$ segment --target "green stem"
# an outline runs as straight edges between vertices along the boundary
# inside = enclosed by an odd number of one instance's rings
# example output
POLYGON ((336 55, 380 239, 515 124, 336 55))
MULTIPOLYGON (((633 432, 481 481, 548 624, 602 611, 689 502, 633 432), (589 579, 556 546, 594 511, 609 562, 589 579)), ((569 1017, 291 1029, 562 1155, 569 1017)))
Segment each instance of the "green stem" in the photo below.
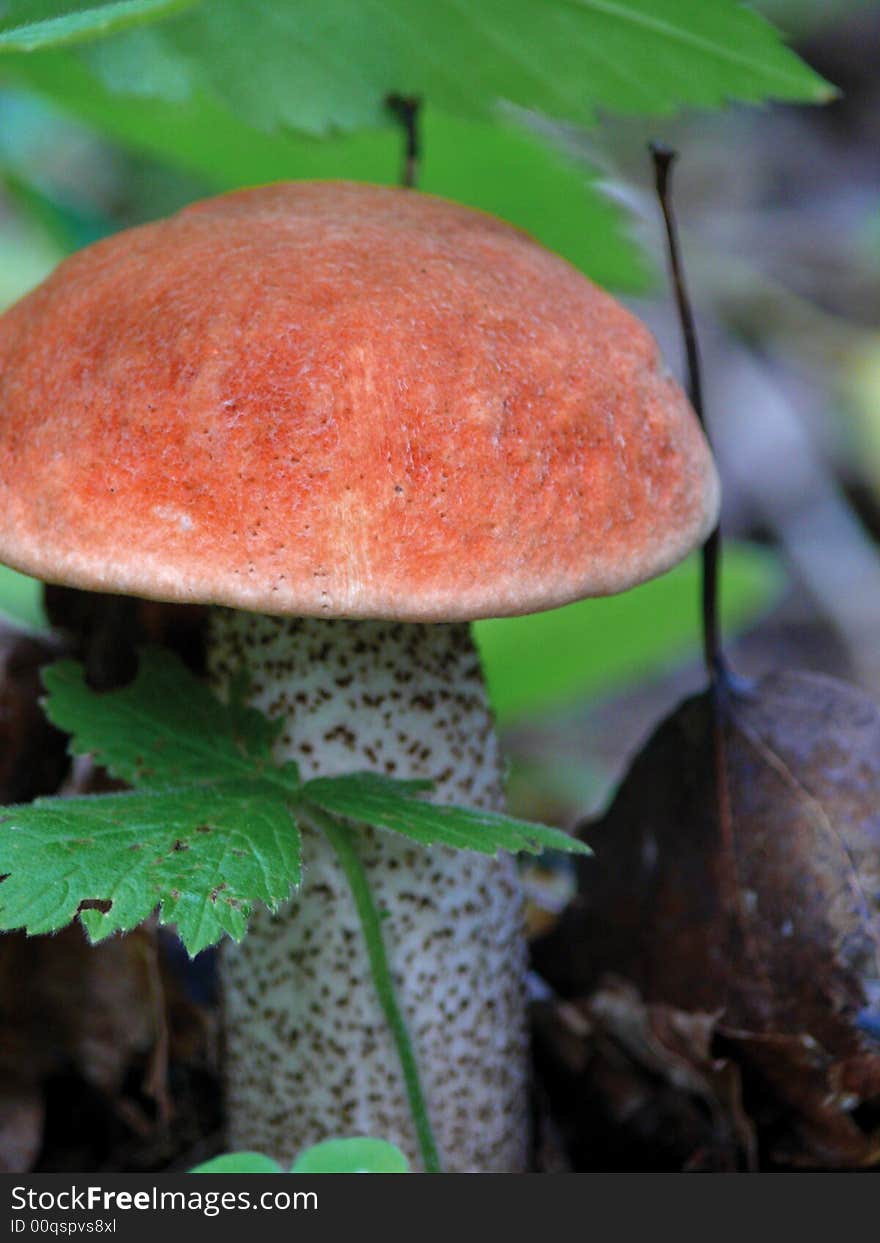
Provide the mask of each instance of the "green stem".
POLYGON ((425 1171, 429 1173, 442 1172, 413 1047, 403 1014, 399 1005, 382 933, 380 912, 376 906, 366 873, 356 848, 354 832, 348 826, 310 804, 307 810, 308 817, 325 836, 336 853, 349 885, 359 917, 367 950, 373 982, 397 1049, 425 1171))

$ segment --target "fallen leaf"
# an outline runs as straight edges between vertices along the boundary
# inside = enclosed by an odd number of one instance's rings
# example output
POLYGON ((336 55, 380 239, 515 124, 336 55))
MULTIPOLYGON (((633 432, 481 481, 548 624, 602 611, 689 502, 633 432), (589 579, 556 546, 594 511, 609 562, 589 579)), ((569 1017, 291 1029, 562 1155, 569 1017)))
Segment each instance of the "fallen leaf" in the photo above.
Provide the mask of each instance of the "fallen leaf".
POLYGON ((534 947, 536 967, 563 998, 590 998, 607 971, 628 980, 649 1003, 717 1016, 739 1065, 763 1082, 785 1117, 786 1134, 773 1139, 774 1160, 787 1164, 856 1166, 880 1159, 875 1135, 880 1134, 880 1045, 876 1038, 880 971, 880 710, 860 690, 819 675, 782 673, 748 687, 732 686, 688 700, 663 722, 635 760, 606 816, 581 830, 596 857, 578 861, 578 895, 553 931, 534 947))
POLYGON ((699 1012, 687 1012, 660 1004, 647 1005, 632 985, 609 975, 589 997, 572 1002, 548 999, 532 1008, 533 1034, 540 1085, 575 1170, 634 1170, 645 1171, 696 1170, 729 1171, 756 1164, 755 1134, 742 1106, 740 1074, 735 1064, 711 1051, 718 1016, 699 1012))
MULTIPOLYGON (((109 1116, 120 1120, 122 1132, 140 1138, 144 1152, 161 1151, 156 1133, 166 1136, 164 1147, 173 1153, 176 1147, 166 1128, 174 1106, 168 1081, 169 1059, 190 1067, 209 1067, 212 1035, 206 1011, 191 1002, 160 952, 153 920, 126 935, 92 947, 77 924, 54 936, 28 937, 15 933, 0 936, 0 1172, 24 1172, 41 1158, 50 1125, 53 1149, 71 1147, 59 1118, 59 1097, 84 1092, 109 1116)), ((66 736, 48 723, 38 703, 43 692, 38 670, 65 653, 60 639, 2 629, 0 633, 0 793, 3 801, 18 802, 48 793, 93 794, 122 787, 86 760, 70 766, 66 736)), ((104 1142, 99 1113, 91 1119, 94 1135, 75 1117, 64 1119, 78 1148, 73 1168, 84 1168, 104 1142)))
POLYGON ((39 1085, 16 1074, 2 1073, 0 1077, 0 1173, 11 1173, 28 1171, 32 1168, 41 1147, 45 1113, 43 1093, 39 1085))
POLYGON ((880 1157, 880 1129, 867 1136, 853 1116, 853 1109, 861 1100, 843 1089, 834 1058, 808 1035, 768 1034, 732 1030, 718 1026, 715 1051, 736 1066, 742 1078, 744 1100, 766 1153, 765 1159, 775 1166, 793 1167, 857 1168, 873 1165, 880 1157))

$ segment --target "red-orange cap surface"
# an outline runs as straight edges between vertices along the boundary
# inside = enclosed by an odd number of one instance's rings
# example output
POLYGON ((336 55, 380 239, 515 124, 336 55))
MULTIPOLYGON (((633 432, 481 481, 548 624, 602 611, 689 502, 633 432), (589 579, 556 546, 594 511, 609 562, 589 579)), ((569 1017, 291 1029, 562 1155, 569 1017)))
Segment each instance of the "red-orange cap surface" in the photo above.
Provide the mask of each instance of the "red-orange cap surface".
POLYGON ((173 218, 113 236, 76 254, 0 320, 0 560, 51 582, 167 600, 213 602, 264 612, 431 621, 524 613, 626 588, 669 567, 700 541, 717 516, 717 481, 711 457, 690 407, 660 362, 654 340, 636 319, 562 260, 503 222, 446 201, 409 191, 338 183, 290 183, 239 192, 191 206, 173 218))

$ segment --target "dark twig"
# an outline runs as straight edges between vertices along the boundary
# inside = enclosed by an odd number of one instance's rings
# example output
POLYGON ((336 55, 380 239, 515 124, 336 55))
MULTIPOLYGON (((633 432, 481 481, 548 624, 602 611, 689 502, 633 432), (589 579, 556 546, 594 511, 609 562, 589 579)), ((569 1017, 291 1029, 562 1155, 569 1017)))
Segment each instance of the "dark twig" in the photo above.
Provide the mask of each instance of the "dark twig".
POLYGON ((386 105, 399 121, 404 132, 405 138, 404 158, 400 180, 400 184, 406 188, 415 188, 417 184, 421 157, 420 114, 422 100, 417 96, 405 96, 393 92, 386 97, 386 105))
MULTIPOLYGON (((724 908, 731 921, 731 936, 739 939, 743 951, 759 964, 753 947, 748 913, 745 906, 739 873, 727 762, 728 693, 735 689, 723 655, 720 635, 718 590, 721 553, 720 525, 716 525, 703 545, 702 604, 704 658, 710 681, 714 763, 721 853, 721 889, 724 908)), ((654 166, 656 190, 666 226, 669 265, 685 349, 688 394, 701 425, 707 434, 704 409, 699 349, 693 313, 686 286, 670 192, 671 171, 676 157, 674 150, 652 143, 650 149, 654 166)))
MULTIPOLYGON (((693 313, 686 285, 671 197, 671 174, 677 153, 661 144, 650 144, 654 168, 656 190, 666 226, 669 265, 685 349, 688 395, 704 431, 708 435, 705 419, 699 349, 693 313)), ((727 671, 721 643, 719 611, 719 578, 722 548, 720 526, 716 525, 703 546, 702 609, 705 667, 714 686, 727 682, 727 671)))

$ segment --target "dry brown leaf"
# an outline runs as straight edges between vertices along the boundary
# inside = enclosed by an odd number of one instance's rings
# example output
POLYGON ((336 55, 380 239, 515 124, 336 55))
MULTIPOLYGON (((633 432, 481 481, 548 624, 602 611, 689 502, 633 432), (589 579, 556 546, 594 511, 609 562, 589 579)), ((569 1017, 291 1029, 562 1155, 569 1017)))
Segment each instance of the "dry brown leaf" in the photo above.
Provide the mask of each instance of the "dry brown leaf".
POLYGON ((110 1095, 119 1091, 133 1059, 148 1053, 157 1037, 151 961, 155 959, 155 930, 145 927, 92 948, 76 923, 52 936, 30 937, 11 933, 0 939, 0 1020, 3 1043, 0 1053, 0 1065, 10 1073, 34 1080, 71 1068, 89 1083, 110 1095))
POLYGON ((854 1168, 873 1165, 880 1157, 880 1134, 867 1135, 852 1117, 852 1106, 859 1102, 835 1084, 835 1063, 832 1057, 808 1035, 764 1034, 730 1030, 719 1025, 715 1048, 736 1066, 743 1079, 745 1099, 769 1162, 776 1166, 854 1168))
MULTIPOLYGON (((160 960, 154 921, 149 921, 131 933, 91 947, 78 923, 54 935, 28 938, 18 932, 0 936, 0 1171, 21 1171, 31 1168, 43 1147, 47 1093, 58 1079, 65 1077, 87 1087, 127 1129, 149 1138, 172 1114, 167 1078, 170 1051, 189 1064, 203 1064, 211 1035, 205 1015, 187 997, 160 960)), ((50 727, 39 706, 41 665, 64 654, 61 642, 0 630, 0 802, 24 801, 46 793, 96 793, 121 787, 84 759, 70 768, 64 735, 50 727)), ((158 624, 176 626, 176 615, 165 611, 153 619, 158 624)), ((84 606, 77 593, 68 593, 70 604, 84 606)), ((151 614, 146 606, 142 629, 149 629, 151 614)))
MULTIPOLYGON (((28 1170, 41 1151, 46 1100, 55 1111, 54 1159, 64 1160, 64 1130, 77 1135, 76 1119, 59 1124, 56 1106, 62 1095, 86 1095, 97 1111, 118 1120, 121 1142, 131 1146, 125 1135, 140 1139, 142 1151, 176 1151, 180 1084, 214 1073, 214 1033, 210 1015, 187 997, 160 950, 153 920, 130 933, 91 946, 77 923, 51 936, 29 937, 16 932, 0 937, 0 1171, 28 1170), (169 1063, 176 1069, 175 1089, 169 1085, 169 1063)), ((103 1141, 98 1134, 77 1136, 89 1161, 103 1141)))
POLYGON ((724 1029, 739 1032, 738 1056, 747 1057, 788 1111, 791 1135, 776 1144, 777 1159, 799 1163, 858 1165, 877 1158, 872 1119, 866 1131, 852 1120, 857 1107, 880 1107, 876 1092, 880 1047, 871 1037, 880 973, 880 711, 862 692, 827 677, 790 673, 771 676, 755 686, 690 699, 662 724, 636 759, 606 817, 583 831, 596 856, 579 864, 579 895, 552 934, 534 948, 538 968, 563 998, 589 997, 609 970, 633 983, 648 1002, 722 1016, 724 1029), (804 1054, 804 1037, 821 1051, 821 1071, 804 1054))
POLYGON ((577 1002, 544 1001, 532 1009, 535 1048, 542 1089, 574 1169, 674 1170, 679 1169, 727 1171, 755 1163, 755 1133, 742 1107, 740 1072, 731 1060, 718 1057, 711 1051, 717 1016, 696 1012, 689 1013, 660 1004, 646 1005, 632 984, 607 976, 592 995, 577 1002))
POLYGON ((42 1143, 45 1110, 43 1093, 39 1084, 9 1073, 0 1073, 0 1173, 11 1173, 28 1171, 33 1167, 42 1143))

